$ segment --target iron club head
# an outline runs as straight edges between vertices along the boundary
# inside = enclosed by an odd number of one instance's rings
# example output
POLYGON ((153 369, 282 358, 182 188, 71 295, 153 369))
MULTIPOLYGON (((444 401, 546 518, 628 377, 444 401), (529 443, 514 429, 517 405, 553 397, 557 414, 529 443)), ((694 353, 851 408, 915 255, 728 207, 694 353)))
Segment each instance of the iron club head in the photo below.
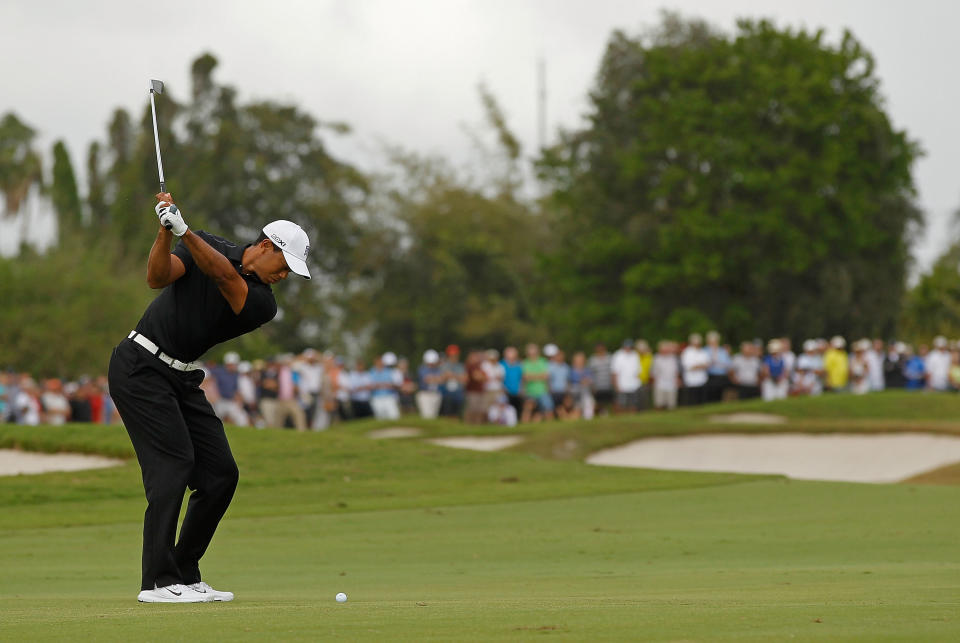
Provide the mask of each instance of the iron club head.
POLYGON ((151 79, 151 92, 154 92, 158 94, 162 94, 164 87, 164 83, 159 80, 151 79))

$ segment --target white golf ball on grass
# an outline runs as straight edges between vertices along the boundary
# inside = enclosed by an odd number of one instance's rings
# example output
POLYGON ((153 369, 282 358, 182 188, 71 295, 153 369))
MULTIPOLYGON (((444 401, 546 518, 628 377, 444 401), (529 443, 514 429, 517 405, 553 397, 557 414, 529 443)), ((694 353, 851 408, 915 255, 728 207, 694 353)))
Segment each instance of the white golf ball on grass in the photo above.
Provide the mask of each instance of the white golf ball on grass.
POLYGON ((345 603, 347 600, 347 596, 345 593, 341 592, 336 594, 335 600, 339 603, 345 603))

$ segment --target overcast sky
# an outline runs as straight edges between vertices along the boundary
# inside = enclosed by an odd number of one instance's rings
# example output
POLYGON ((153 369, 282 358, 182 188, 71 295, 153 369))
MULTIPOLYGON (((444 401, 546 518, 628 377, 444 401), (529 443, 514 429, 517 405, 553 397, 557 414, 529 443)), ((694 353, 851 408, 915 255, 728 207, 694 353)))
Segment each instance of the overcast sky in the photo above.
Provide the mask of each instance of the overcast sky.
MULTIPOLYGON (((119 105, 138 112, 146 103, 148 78, 162 78, 175 95, 187 96, 189 64, 201 53, 210 51, 220 59, 217 80, 238 87, 242 98, 268 98, 295 103, 322 120, 346 121, 355 129, 348 139, 331 144, 336 152, 365 168, 376 162, 381 141, 464 160, 471 145, 462 126, 482 121, 476 86, 484 80, 501 102, 512 126, 531 152, 537 143, 536 70, 538 56, 547 60, 548 129, 577 126, 586 106, 585 98, 611 30, 619 28, 632 32, 656 23, 662 7, 705 19, 728 32, 738 17, 771 18, 780 26, 824 27, 834 43, 848 27, 875 56, 883 93, 896 127, 904 128, 927 152, 914 169, 921 204, 928 216, 928 234, 915 253, 923 267, 949 242, 946 223, 960 203, 960 123, 960 85, 954 80, 960 45, 955 36, 960 4, 930 0, 680 1, 564 0, 170 0, 146 2, 135 0, 1 0, 0 5, 0 114, 12 110, 41 133, 40 144, 47 153, 54 139, 65 138, 77 169, 81 170, 88 143, 103 136, 111 111, 119 105)), ((9 227, 0 226, 0 237, 9 235, 9 227)))

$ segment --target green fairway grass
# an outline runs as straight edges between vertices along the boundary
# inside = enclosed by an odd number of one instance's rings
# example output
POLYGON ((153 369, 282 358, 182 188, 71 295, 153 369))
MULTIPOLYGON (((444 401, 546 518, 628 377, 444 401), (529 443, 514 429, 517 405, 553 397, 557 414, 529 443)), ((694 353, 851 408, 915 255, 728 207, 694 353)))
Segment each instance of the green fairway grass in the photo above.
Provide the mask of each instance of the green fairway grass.
MULTIPOLYGON (((571 454, 596 443, 624 442, 641 435, 745 430, 705 421, 713 413, 749 410, 787 416, 789 422, 762 430, 888 431, 894 422, 960 432, 960 398, 889 393, 875 396, 790 400, 774 405, 738 404, 598 421, 517 428, 529 441, 504 453, 477 453, 432 446, 419 439, 371 440, 364 435, 384 423, 347 424, 323 433, 229 429, 230 438, 242 475, 237 495, 202 565, 206 581, 238 594, 233 604, 137 605, 143 493, 135 460, 113 469, 0 478, 0 640, 545 640, 957 640, 960 636, 959 487, 798 482, 775 476, 682 473, 587 466, 571 454), (542 451, 575 441, 557 460, 542 451), (333 601, 339 590, 350 595, 346 605, 333 601)), ((121 427, 2 427, 0 446, 131 455, 121 427)), ((420 427, 426 435, 486 434, 487 428, 406 419, 399 425, 420 427)))

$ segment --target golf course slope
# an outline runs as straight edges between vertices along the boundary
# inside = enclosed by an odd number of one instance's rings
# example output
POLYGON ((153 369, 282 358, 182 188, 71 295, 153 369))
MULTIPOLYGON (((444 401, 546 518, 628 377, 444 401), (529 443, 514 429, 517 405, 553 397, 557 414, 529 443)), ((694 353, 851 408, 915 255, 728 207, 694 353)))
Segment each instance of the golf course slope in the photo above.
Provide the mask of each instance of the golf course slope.
POLYGON ((126 459, 125 465, 105 469, 0 477, 0 640, 436 640, 537 640, 758 641, 781 640, 944 641, 960 639, 960 488, 957 467, 942 467, 927 484, 866 484, 795 481, 783 477, 599 467, 582 462, 591 453, 645 437, 721 433, 925 433, 960 436, 960 400, 954 396, 892 393, 787 401, 778 404, 740 403, 658 414, 511 428, 526 439, 504 451, 484 453, 432 445, 427 438, 507 434, 507 430, 404 418, 403 425, 420 429, 420 435, 390 440, 372 440, 367 433, 390 425, 374 422, 340 425, 324 434, 227 429, 242 475, 237 495, 203 563, 204 580, 237 594, 232 604, 138 605, 141 519, 145 504, 138 469, 123 428, 96 426, 36 427, 0 426, 0 447, 32 451, 90 453, 126 459), (733 413, 772 413, 787 419, 777 426, 709 422, 710 415, 733 413), (343 605, 333 600, 341 590, 350 597, 343 605))

